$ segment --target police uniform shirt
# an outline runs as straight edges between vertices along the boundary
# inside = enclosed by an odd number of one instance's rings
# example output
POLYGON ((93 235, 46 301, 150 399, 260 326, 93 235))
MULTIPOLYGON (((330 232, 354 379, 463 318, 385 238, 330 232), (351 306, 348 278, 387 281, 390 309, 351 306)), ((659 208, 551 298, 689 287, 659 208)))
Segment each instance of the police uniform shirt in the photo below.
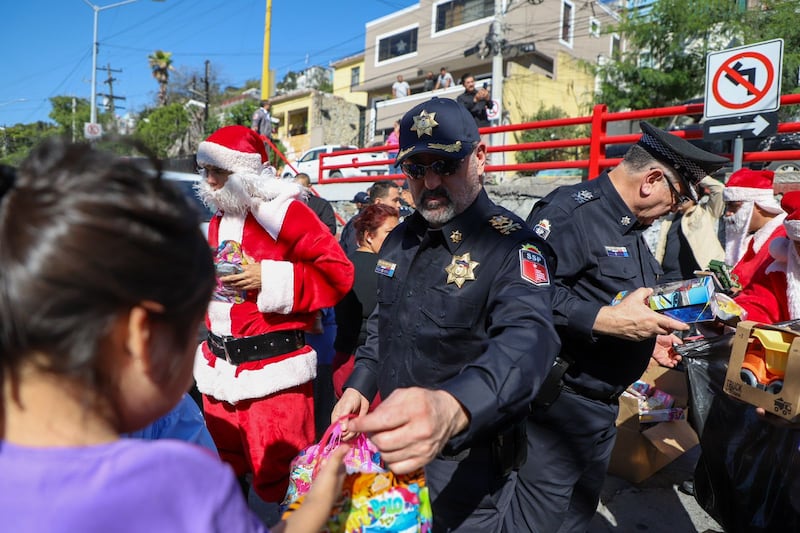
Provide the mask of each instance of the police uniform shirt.
POLYGON ((559 342, 552 320, 552 289, 549 276, 553 264, 552 251, 515 214, 495 205, 482 190, 475 202, 464 212, 438 230, 430 229, 417 211, 388 236, 380 251, 378 266, 378 305, 368 324, 369 339, 356 353, 356 367, 346 386, 355 388, 370 399, 378 389, 384 399, 396 388, 415 386, 446 391, 452 394, 469 413, 470 424, 467 430, 451 440, 450 445, 455 448, 517 420, 527 412, 528 406, 558 352, 559 342))
POLYGON ((654 339, 637 342, 604 335, 594 335, 591 330, 601 306, 610 305, 619 291, 631 291, 640 287, 653 287, 661 270, 641 236, 644 229, 616 191, 607 174, 603 173, 594 180, 558 188, 536 204, 526 221, 553 249, 557 258, 557 267, 553 277, 555 288, 554 320, 562 340, 562 354, 574 361, 564 377, 565 382, 605 394, 618 393, 641 376, 647 365, 655 344, 654 339))

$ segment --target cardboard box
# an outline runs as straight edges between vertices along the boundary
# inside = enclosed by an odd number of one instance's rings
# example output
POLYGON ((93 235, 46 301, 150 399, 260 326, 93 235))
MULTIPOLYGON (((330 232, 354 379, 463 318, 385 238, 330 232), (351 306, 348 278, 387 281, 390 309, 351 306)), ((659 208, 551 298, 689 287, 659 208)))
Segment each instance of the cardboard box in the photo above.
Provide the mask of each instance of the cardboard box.
POLYGON ((764 408, 768 413, 772 413, 788 420, 794 420, 800 413, 800 339, 800 321, 787 322, 780 325, 765 325, 750 321, 743 321, 737 326, 725 381, 723 388, 728 395, 755 406, 764 408), (780 338, 788 340, 789 348, 775 351, 770 357, 782 359, 781 363, 784 367, 783 386, 779 392, 761 389, 742 380, 741 372, 752 334, 757 329, 783 332, 780 338))
MULTIPOLYGON (((640 423, 638 401, 631 397, 620 397, 620 407, 617 422, 617 437, 608 470, 609 474, 625 479, 633 483, 640 483, 699 443, 698 436, 685 419, 657 423, 653 425, 640 423)), ((675 398, 675 407, 686 408, 688 401, 688 393, 685 373, 662 367, 652 361, 640 380, 668 393, 675 398)))

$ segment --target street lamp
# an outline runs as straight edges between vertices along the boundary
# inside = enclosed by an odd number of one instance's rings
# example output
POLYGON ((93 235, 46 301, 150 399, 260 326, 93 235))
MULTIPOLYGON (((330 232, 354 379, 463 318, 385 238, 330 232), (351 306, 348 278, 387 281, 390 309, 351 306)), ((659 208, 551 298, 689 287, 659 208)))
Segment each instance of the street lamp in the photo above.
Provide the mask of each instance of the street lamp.
MULTIPOLYGON (((105 6, 98 6, 93 4, 87 0, 82 0, 94 11, 93 30, 93 37, 91 87, 90 108, 90 123, 94 124, 97 122, 96 103, 96 85, 97 55, 99 46, 97 34, 98 32, 98 16, 99 12, 105 10, 133 3, 139 0, 126 0, 105 6)), ((152 0, 155 1, 164 1, 162 0, 152 0)))

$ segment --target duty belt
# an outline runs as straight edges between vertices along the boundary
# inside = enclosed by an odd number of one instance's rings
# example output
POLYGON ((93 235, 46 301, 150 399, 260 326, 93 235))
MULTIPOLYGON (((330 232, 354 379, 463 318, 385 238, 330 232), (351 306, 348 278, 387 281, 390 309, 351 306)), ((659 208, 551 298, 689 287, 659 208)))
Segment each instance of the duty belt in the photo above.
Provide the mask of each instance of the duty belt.
POLYGON ((616 403, 618 399, 624 391, 624 389, 618 389, 612 392, 600 391, 592 389, 573 383, 562 384, 563 389, 596 401, 599 401, 607 403, 616 403))
POLYGON ((209 332, 207 339, 207 344, 211 352, 216 356, 227 361, 231 364, 238 365, 243 363, 268 359, 284 355, 300 349, 305 346, 305 336, 303 330, 286 330, 265 334, 238 338, 230 336, 222 337, 209 332))

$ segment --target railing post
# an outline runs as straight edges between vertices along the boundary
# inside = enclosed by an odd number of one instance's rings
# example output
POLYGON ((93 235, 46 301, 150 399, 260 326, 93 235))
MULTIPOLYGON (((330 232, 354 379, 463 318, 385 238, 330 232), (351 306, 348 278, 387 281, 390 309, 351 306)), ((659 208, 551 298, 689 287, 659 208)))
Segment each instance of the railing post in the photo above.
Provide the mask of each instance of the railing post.
POLYGON ((605 139, 606 133, 606 123, 604 119, 604 115, 607 109, 606 104, 599 104, 594 106, 592 113, 592 117, 590 139, 589 160, 588 175, 589 179, 595 178, 600 172, 599 160, 605 158, 605 145, 601 142, 605 139))

